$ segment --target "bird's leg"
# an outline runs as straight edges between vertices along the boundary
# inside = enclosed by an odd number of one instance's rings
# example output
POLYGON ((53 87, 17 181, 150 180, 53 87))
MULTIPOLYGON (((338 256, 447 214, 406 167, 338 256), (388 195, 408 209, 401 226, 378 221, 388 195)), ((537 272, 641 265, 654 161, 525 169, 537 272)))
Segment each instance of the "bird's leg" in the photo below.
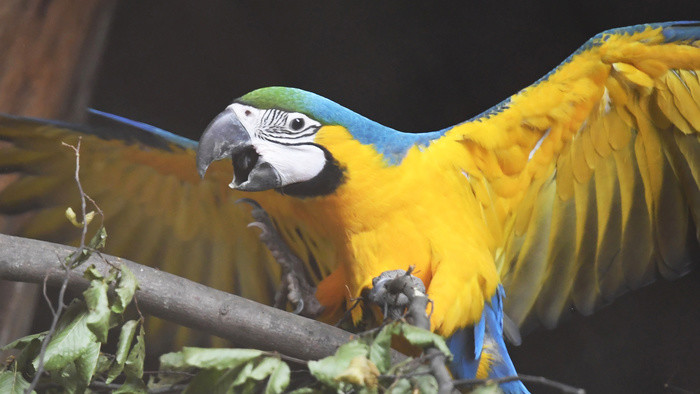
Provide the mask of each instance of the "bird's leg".
MULTIPOLYGON (((373 279, 373 287, 368 296, 369 300, 383 308, 385 317, 393 319, 401 318, 405 316, 407 321, 411 324, 430 331, 430 318, 426 313, 426 309, 429 302, 423 282, 412 274, 414 268, 412 265, 407 271, 401 270, 386 271, 373 279)), ((452 378, 446 367, 446 357, 441 351, 433 347, 425 348, 425 355, 430 359, 430 368, 438 383, 438 394, 450 394, 456 391, 452 382, 452 378)))
POLYGON ((251 213, 255 221, 247 226, 261 228, 260 238, 280 265, 282 272, 280 286, 275 296, 275 306, 283 310, 288 302, 295 306, 294 313, 313 318, 319 316, 323 311, 323 307, 315 297, 316 287, 311 285, 307 279, 303 263, 294 253, 282 238, 266 212, 255 200, 245 198, 238 201, 247 203, 253 207, 251 213))

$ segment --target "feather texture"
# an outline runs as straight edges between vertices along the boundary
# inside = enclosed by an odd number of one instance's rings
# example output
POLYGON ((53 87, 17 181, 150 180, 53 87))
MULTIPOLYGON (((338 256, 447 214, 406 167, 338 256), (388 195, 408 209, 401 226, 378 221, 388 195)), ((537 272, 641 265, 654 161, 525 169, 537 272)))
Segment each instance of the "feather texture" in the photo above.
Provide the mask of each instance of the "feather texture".
POLYGON ((698 217, 700 213, 697 170, 700 133, 700 110, 698 74, 700 70, 700 49, 693 24, 663 24, 637 27, 603 33, 592 40, 546 77, 511 98, 500 111, 454 127, 434 145, 461 142, 469 153, 479 146, 497 158, 520 148, 520 154, 510 154, 512 160, 523 160, 523 154, 537 148, 526 162, 493 168, 494 164, 486 156, 465 171, 482 174, 485 182, 494 185, 510 183, 523 188, 505 191, 499 187, 482 205, 494 205, 502 201, 507 207, 500 218, 505 230, 497 238, 506 252, 497 261, 506 292, 505 311, 518 324, 527 329, 539 323, 553 328, 570 305, 586 315, 624 292, 647 283, 660 276, 671 279, 682 275, 698 263, 698 217), (536 144, 523 138, 524 133, 534 131, 542 139, 536 144), (542 179, 550 179, 552 187, 543 187, 542 179), (676 42, 667 37, 684 37, 676 42))

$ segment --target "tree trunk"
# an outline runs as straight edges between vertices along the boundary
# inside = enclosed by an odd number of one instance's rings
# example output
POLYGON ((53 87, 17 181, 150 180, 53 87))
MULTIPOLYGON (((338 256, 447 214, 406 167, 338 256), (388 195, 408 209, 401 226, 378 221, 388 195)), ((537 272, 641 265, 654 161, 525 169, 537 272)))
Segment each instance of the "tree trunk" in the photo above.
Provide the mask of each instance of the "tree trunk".
MULTIPOLYGON (((77 122, 83 119, 90 94, 96 68, 104 44, 115 2, 110 0, 1 0, 0 8, 0 112, 19 115, 77 122)), ((39 292, 39 286, 12 282, 0 281, 0 346, 26 334, 30 328, 39 292)), ((0 216, 0 232, 8 231, 11 224, 0 216)), ((0 190, 7 184, 2 180, 13 175, 0 175, 0 190)))

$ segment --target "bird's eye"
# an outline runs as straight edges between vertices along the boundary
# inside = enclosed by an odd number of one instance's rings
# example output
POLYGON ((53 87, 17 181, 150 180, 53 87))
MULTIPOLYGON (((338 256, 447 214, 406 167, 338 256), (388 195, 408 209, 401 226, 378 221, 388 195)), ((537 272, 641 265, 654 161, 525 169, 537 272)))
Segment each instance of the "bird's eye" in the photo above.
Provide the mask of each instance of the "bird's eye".
POLYGON ((290 123, 290 125, 291 129, 297 131, 301 130, 304 126, 305 123, 303 119, 301 118, 294 118, 290 123))

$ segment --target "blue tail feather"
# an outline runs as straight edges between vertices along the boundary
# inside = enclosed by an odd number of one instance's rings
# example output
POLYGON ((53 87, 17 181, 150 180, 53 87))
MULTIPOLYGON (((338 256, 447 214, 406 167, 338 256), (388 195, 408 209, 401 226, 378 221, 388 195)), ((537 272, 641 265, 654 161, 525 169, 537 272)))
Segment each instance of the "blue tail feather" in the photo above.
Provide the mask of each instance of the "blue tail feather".
MULTIPOLYGON (((518 375, 508 354, 503 335, 503 302, 504 292, 501 286, 488 304, 485 305, 481 320, 472 328, 465 328, 458 331, 449 338, 447 342, 450 349, 454 356, 451 365, 452 372, 458 379, 467 379, 475 377, 482 357, 487 353, 492 361, 488 374, 488 378, 499 378, 518 375)), ((530 393, 520 381, 513 381, 499 385, 506 394, 530 393)))

